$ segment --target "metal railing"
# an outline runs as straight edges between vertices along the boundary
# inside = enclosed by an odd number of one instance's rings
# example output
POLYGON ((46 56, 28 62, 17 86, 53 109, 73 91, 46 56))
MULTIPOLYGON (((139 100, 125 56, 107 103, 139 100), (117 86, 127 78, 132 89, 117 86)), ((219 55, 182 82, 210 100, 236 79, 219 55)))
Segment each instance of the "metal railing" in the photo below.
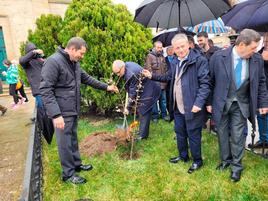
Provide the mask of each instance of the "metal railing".
POLYGON ((41 131, 38 127, 36 121, 32 126, 31 134, 30 134, 28 150, 26 162, 22 192, 19 201, 42 201, 42 192, 43 176, 42 155, 42 138, 41 131))

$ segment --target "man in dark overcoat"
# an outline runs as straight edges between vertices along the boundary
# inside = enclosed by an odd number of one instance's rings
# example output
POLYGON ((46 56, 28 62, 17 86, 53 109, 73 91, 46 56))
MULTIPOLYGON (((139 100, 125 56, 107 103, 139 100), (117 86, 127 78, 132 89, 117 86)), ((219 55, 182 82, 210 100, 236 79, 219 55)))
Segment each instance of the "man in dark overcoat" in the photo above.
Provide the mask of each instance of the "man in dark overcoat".
POLYGON ((256 51, 262 37, 254 30, 244 29, 236 39, 235 45, 223 50, 218 51, 211 57, 209 66, 210 66, 211 83, 212 87, 211 96, 209 100, 208 112, 212 112, 212 117, 215 121, 218 132, 219 147, 221 163, 217 167, 218 170, 223 170, 231 165, 231 174, 230 179, 235 182, 239 181, 241 177, 241 173, 243 169, 242 163, 242 159, 244 155, 245 140, 244 131, 247 120, 249 118, 255 130, 255 116, 258 109, 261 115, 267 112, 268 102, 263 64, 263 60, 259 54, 256 51))
POLYGON ((204 124, 206 112, 205 108, 205 104, 210 91, 209 78, 209 69, 207 59, 198 51, 194 49, 189 49, 189 44, 187 36, 184 34, 177 34, 172 40, 172 44, 176 57, 173 61, 170 66, 171 67, 167 74, 163 76, 152 74, 146 70, 143 71, 144 75, 154 80, 163 81, 171 80, 170 89, 170 115, 171 120, 174 119, 178 151, 180 156, 169 159, 172 164, 181 161, 187 162, 189 160, 188 147, 188 140, 193 161, 193 162, 188 171, 190 174, 199 169, 203 164, 201 152, 201 133, 203 124, 204 124))

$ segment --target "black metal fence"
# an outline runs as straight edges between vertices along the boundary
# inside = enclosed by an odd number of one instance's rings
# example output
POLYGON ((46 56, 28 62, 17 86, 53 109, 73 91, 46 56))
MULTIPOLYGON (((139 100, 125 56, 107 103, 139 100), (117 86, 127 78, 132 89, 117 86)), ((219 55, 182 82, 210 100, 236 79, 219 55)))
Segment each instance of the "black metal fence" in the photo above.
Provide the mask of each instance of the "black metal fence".
POLYGON ((42 140, 41 132, 38 127, 36 122, 35 124, 33 124, 29 141, 28 152, 26 161, 26 165, 25 169, 23 187, 22 192, 19 201, 41 201, 42 199, 42 191, 43 177, 42 156, 42 140))

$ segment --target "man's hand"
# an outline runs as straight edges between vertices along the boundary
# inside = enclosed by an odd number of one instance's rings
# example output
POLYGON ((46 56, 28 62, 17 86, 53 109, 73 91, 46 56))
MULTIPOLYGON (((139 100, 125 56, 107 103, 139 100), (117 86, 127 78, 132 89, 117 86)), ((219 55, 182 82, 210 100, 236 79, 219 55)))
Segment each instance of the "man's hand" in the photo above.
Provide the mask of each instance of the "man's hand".
POLYGON ((262 56, 263 60, 268 61, 268 50, 264 50, 262 54, 262 56))
POLYGON ((124 109, 123 113, 124 115, 128 115, 129 114, 129 110, 128 109, 124 109))
POLYGON ((4 70, 2 73, 3 76, 6 76, 7 74, 4 70))
POLYGON ((268 108, 259 108, 259 112, 261 115, 264 114, 268 113, 268 108))
POLYGON ((65 125, 64 120, 62 116, 60 116, 58 117, 53 119, 53 121, 54 127, 59 129, 63 130, 65 125))
POLYGON ((38 54, 43 55, 43 50, 39 49, 35 49, 34 51, 33 49, 33 52, 38 54))
POLYGON ((206 106, 207 112, 212 113, 212 106, 206 106))
POLYGON ((152 76, 151 72, 146 69, 143 69, 142 72, 142 74, 146 77, 150 79, 152 78, 152 76))
POLYGON ((116 85, 112 84, 113 85, 110 85, 107 87, 107 91, 116 92, 114 93, 119 93, 119 91, 116 85))
POLYGON ((201 111, 201 107, 200 109, 199 107, 194 105, 192 108, 191 112, 196 113, 200 111, 201 111))

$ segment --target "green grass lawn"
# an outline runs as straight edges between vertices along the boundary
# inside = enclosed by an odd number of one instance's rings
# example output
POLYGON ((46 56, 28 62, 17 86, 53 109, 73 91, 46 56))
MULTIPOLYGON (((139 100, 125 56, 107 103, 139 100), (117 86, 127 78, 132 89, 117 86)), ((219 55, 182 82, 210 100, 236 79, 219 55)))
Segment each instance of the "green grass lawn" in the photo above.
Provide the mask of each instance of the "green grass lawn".
MULTIPOLYGON (((225 200, 244 201, 248 200, 253 201, 258 200, 263 201, 268 200, 268 161, 260 157, 247 152, 243 161, 245 168, 243 172, 241 181, 237 183, 232 183, 229 179, 230 174, 229 170, 222 172, 215 171, 218 161, 218 145, 216 137, 204 132, 202 140, 202 148, 204 161, 204 165, 202 169, 190 175, 186 173, 192 162, 185 163, 173 164, 168 163, 169 158, 177 155, 176 141, 174 140, 173 123, 168 123, 161 121, 157 124, 151 124, 149 140, 136 143, 136 149, 142 156, 137 160, 129 161, 121 159, 120 156, 127 148, 121 148, 114 152, 101 156, 89 158, 82 155, 83 163, 91 163, 95 168, 89 172, 83 172, 79 174, 89 180, 85 185, 77 185, 61 182, 61 169, 54 136, 52 146, 44 145, 44 201, 72 201, 84 198, 89 198, 95 201, 115 201, 113 200, 128 201, 132 200, 139 201, 165 201, 225 200)), ((97 126, 93 126, 88 120, 84 119, 79 121, 79 125, 78 132, 80 141, 88 135, 97 131, 114 131, 117 122, 111 122, 97 126)))

